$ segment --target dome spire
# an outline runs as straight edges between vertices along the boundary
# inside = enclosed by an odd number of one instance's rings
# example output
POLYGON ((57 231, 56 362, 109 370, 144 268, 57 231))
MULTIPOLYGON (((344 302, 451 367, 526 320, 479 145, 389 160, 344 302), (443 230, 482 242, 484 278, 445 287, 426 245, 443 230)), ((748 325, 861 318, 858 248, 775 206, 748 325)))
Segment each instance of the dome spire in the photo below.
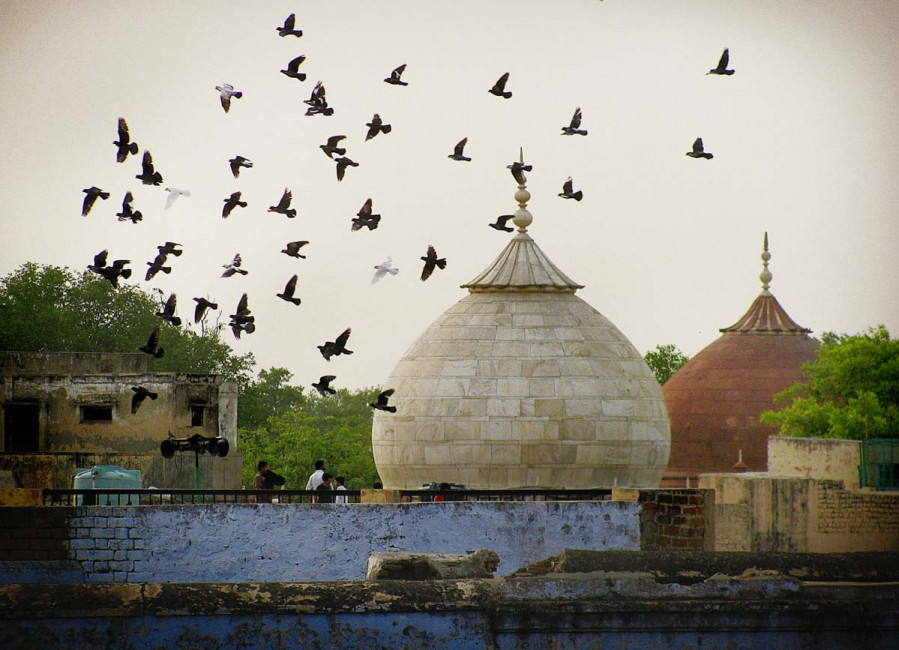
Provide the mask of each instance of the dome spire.
POLYGON ((528 225, 532 223, 533 217, 526 207, 527 203, 530 199, 531 195, 526 188, 526 178, 524 172, 525 170, 530 171, 532 166, 525 166, 523 155, 523 146, 520 149, 520 159, 518 164, 513 163, 510 167, 514 176, 518 182, 518 190, 515 194, 514 197, 520 208, 514 213, 513 222, 518 228, 518 233, 526 233, 528 225))
POLYGON ((768 238, 767 232, 764 233, 764 245, 763 252, 760 257, 763 261, 763 269, 759 277, 762 283, 763 295, 770 295, 769 289, 770 283, 773 277, 768 267, 768 263, 771 258, 771 255, 769 251, 768 238))

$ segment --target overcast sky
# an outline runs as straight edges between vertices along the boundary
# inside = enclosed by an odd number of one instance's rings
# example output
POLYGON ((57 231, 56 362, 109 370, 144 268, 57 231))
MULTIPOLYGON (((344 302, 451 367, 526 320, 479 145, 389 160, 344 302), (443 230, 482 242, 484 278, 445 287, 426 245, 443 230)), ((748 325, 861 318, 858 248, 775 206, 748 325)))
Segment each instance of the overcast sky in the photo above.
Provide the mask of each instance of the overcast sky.
POLYGON ((760 291, 762 233, 770 233, 772 291, 796 322, 815 331, 857 332, 880 322, 899 335, 899 107, 897 103, 899 2, 650 0, 491 1, 131 2, 92 0, 85 2, 2 2, 0 73, 0 275, 31 261, 83 269, 101 249, 132 261, 134 284, 178 293, 181 317, 191 316, 194 295, 216 299, 225 322, 245 291, 259 328, 239 341, 223 334, 237 352, 253 351, 260 367, 286 366, 304 386, 326 373, 337 375, 337 388, 383 384, 395 362, 435 318, 467 293, 458 287, 485 269, 512 236, 486 227, 497 215, 514 212, 515 184, 506 167, 524 146, 534 223, 528 231, 560 269, 586 287, 577 294, 613 321, 641 352, 669 342, 693 356, 741 316, 760 291), (125 117, 141 150, 149 149, 165 181, 160 188, 140 185, 140 155, 117 165, 113 143, 118 117, 125 117), (144 282, 145 263, 167 239, 184 244, 171 275, 144 282), (346 134, 347 156, 360 163, 338 183, 334 164, 317 147, 333 134, 346 134), (351 326, 354 355, 325 362, 315 348, 351 326), (350 232, 351 219, 369 196, 383 221, 377 231, 350 232), (333 117, 303 115, 315 81, 324 81, 333 117), (449 264, 422 284, 421 260, 430 243, 449 264), (137 225, 115 219, 127 189, 145 218, 137 225), (94 185, 113 193, 81 218, 82 189, 94 185), (370 287, 373 266, 390 254, 401 273, 370 287), (224 114, 214 86, 229 82, 245 94, 224 114), (561 130, 579 105, 588 137, 562 137, 561 130), (376 111, 394 130, 365 143, 366 123, 376 111), (290 187, 296 220, 265 211, 290 187), (239 189, 250 206, 221 219, 222 199, 239 189), (222 266, 239 252, 250 275, 221 279, 222 266), (305 54, 303 83, 279 74, 291 58, 305 54), (275 29, 293 11, 304 36, 280 38, 275 29), (274 297, 297 272, 299 307, 274 297), (585 195, 580 204, 557 197, 568 175, 585 195), (728 46, 733 77, 706 76, 728 46), (235 181, 226 161, 239 153, 255 163, 235 181), (278 252, 290 240, 309 240, 304 261, 278 252), (486 92, 503 72, 510 72, 508 101, 486 92), (699 135, 715 159, 697 160, 684 156, 699 135), (192 191, 165 211, 166 185, 192 191), (471 163, 446 158, 464 136, 471 163), (404 62, 406 88, 381 81, 404 62))

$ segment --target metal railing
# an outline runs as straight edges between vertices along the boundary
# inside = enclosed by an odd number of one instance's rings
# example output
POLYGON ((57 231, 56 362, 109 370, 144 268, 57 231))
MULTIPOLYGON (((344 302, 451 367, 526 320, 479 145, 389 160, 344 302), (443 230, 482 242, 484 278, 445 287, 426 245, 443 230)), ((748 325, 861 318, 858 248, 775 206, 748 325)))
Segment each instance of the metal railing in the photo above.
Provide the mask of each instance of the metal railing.
POLYGON ((436 490, 432 489, 400 490, 403 502, 436 502, 459 501, 501 501, 505 502, 518 501, 606 501, 611 500, 612 489, 562 489, 523 488, 498 490, 480 489, 464 489, 436 490))

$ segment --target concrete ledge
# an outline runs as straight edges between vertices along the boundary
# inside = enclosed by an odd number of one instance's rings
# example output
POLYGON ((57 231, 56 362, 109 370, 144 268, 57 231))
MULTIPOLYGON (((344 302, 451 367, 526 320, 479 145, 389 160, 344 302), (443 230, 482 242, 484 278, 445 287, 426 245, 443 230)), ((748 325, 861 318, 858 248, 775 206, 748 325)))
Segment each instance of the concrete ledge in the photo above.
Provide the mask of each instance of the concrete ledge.
POLYGON ((38 489, 4 488, 0 490, 0 506, 42 506, 42 490, 38 489))

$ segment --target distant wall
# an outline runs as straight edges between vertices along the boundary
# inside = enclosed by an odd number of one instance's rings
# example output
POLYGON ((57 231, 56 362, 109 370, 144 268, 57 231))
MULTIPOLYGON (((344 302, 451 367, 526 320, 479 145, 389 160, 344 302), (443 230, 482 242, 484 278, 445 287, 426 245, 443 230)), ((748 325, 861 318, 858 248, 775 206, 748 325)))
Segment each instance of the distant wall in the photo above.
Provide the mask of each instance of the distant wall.
POLYGON ((808 478, 841 481, 847 489, 859 488, 858 466, 860 462, 860 441, 818 438, 801 438, 786 436, 770 436, 768 440, 768 473, 775 476, 794 476, 808 478))
POLYGON ((648 551, 691 551, 712 550, 714 543, 714 515, 715 493, 711 490, 666 489, 668 490, 639 490, 641 529, 641 549, 648 551))

